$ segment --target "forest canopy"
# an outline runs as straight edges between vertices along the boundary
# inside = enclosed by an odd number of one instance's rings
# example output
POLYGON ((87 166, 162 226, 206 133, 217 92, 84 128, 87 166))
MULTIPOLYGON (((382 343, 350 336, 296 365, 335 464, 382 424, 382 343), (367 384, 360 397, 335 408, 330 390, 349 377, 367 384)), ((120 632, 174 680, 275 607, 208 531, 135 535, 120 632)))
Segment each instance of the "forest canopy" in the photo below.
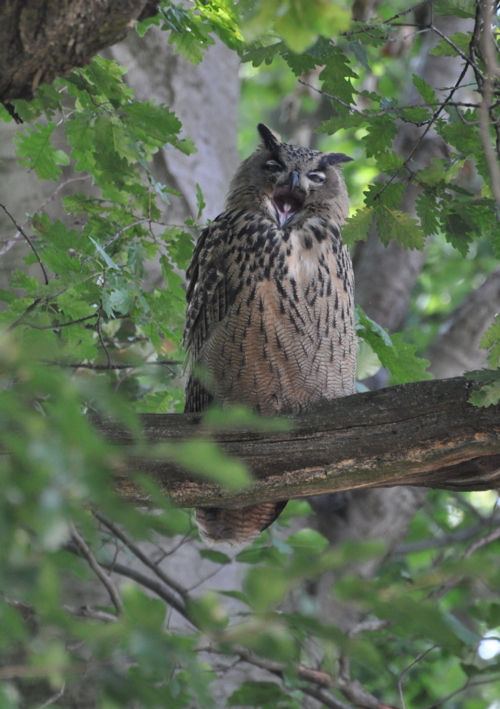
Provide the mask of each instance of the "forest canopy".
MULTIPOLYGON (((354 159, 344 167, 352 208, 342 236, 351 248, 357 275, 358 390, 464 374, 480 383, 470 400, 476 407, 497 406, 500 398, 500 277, 496 270, 500 247, 500 74, 497 6, 484 0, 431 0, 419 4, 288 0, 183 2, 163 2, 135 25, 124 44, 133 59, 122 65, 106 51, 36 87, 33 98, 6 98, 0 112, 6 128, 2 174, 0 270, 1 449, 0 548, 0 707, 251 707, 293 709, 313 707, 496 709, 500 700, 499 520, 496 493, 401 492, 398 498, 355 494, 290 502, 278 523, 245 549, 207 548, 199 543, 190 511, 174 508, 150 476, 130 475, 134 485, 150 498, 150 508, 138 510, 114 491, 121 453, 92 423, 98 416, 120 422, 142 453, 149 448, 139 415, 181 412, 183 403, 184 276, 198 232, 217 215, 209 181, 225 181, 219 164, 209 165, 210 179, 187 190, 181 174, 158 167, 165 154, 192 174, 208 133, 214 145, 236 134, 236 117, 215 73, 198 75, 229 121, 215 120, 186 78, 206 66, 209 54, 222 46, 226 64, 234 60, 234 85, 241 81, 238 136, 241 159, 256 147, 258 122, 274 126, 287 141, 345 153, 354 159), (169 105, 153 94, 139 98, 142 86, 131 76, 141 62, 153 66, 156 57, 175 67, 169 105)), ((164 456, 223 486, 242 486, 250 471, 203 438, 163 449, 164 456)), ((211 425, 286 426, 283 422, 263 422, 240 408, 215 414, 211 425)))

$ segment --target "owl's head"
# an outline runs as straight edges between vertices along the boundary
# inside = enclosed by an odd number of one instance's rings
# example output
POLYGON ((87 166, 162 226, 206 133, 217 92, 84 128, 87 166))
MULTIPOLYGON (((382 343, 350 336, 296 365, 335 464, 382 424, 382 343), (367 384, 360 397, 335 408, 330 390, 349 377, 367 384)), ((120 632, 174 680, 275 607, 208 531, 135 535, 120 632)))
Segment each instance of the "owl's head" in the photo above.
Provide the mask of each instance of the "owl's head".
POLYGON ((256 151, 240 165, 231 183, 226 204, 228 208, 260 210, 264 212, 282 228, 289 225, 298 225, 310 217, 332 218, 341 223, 348 214, 348 203, 347 190, 339 165, 352 159, 341 153, 325 153, 281 142, 281 137, 263 124, 259 124, 258 129, 263 141, 256 151))

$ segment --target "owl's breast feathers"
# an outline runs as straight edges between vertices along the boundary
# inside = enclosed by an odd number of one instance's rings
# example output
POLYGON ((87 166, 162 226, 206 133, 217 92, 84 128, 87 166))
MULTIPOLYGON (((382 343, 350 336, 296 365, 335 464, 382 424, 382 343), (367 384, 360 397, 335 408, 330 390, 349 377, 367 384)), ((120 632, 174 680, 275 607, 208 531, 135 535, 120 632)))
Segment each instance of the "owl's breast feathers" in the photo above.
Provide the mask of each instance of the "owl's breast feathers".
POLYGON ((263 413, 282 411, 299 412, 320 401, 350 394, 354 391, 355 348, 353 314, 353 279, 349 252, 341 240, 338 226, 320 217, 310 217, 298 226, 291 225, 282 229, 264 214, 245 210, 229 210, 220 215, 201 236, 188 275, 188 303, 185 343, 191 361, 202 367, 204 383, 191 376, 187 389, 187 411, 201 410, 211 401, 224 405, 233 402, 243 402, 263 413))

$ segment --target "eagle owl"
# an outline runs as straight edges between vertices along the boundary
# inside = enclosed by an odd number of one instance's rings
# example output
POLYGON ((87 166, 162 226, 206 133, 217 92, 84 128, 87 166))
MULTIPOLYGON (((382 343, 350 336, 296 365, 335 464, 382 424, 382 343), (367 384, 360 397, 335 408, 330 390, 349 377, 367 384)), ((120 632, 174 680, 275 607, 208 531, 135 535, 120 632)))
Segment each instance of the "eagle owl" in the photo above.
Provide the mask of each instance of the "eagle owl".
MULTIPOLYGON (((356 355, 352 266, 348 250, 341 240, 340 230, 348 213, 348 195, 339 164, 352 159, 341 153, 323 153, 282 142, 279 136, 261 123, 257 127, 263 142, 256 151, 240 165, 229 187, 225 209, 199 237, 187 274, 187 311, 184 339, 190 370, 186 388, 185 412, 199 412, 211 404, 243 403, 264 414, 302 412, 319 402, 354 393, 356 355)), ((235 545, 249 542, 276 519, 287 502, 274 502, 230 509, 212 507, 196 509, 196 521, 204 541, 235 545)))

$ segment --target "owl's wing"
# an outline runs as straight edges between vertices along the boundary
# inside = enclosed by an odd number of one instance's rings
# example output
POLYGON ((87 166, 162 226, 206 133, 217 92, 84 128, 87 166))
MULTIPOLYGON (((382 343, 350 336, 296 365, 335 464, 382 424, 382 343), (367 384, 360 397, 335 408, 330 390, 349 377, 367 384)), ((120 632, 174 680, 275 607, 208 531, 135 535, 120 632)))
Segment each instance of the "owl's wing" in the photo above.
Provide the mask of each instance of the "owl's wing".
MULTIPOLYGON (((213 221, 208 228, 203 231, 198 240, 187 273, 187 289, 186 294, 188 305, 186 313, 186 322, 183 339, 183 346, 187 352, 191 369, 198 363, 201 350, 213 330, 224 318, 230 305, 234 300, 234 294, 230 286, 226 266, 229 226, 223 213, 213 221)), ((192 371, 189 377, 186 387, 185 412, 194 412, 203 410, 211 403, 212 397, 192 371)))

